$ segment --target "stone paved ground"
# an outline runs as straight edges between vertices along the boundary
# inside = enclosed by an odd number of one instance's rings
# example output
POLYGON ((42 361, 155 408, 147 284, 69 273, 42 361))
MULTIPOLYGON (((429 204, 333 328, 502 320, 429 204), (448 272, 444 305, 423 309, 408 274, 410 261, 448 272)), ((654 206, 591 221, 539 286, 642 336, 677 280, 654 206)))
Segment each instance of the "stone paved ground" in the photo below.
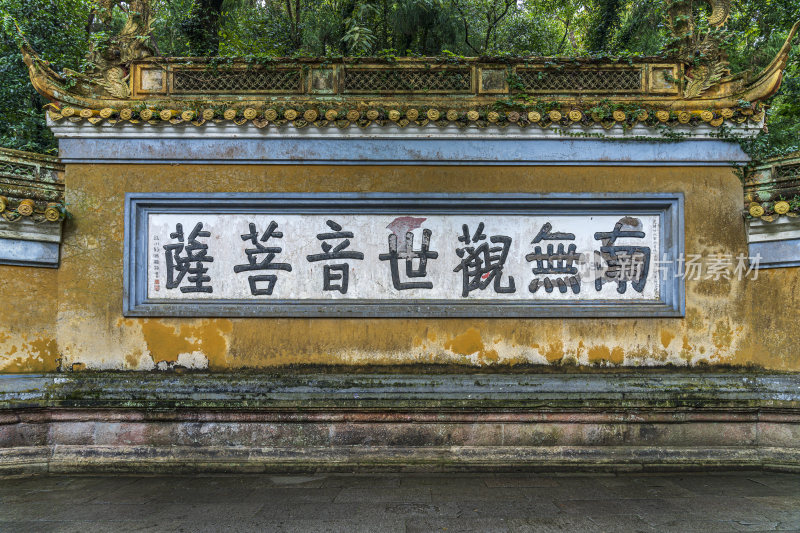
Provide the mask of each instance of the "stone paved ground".
POLYGON ((763 473, 681 474, 658 475, 416 474, 285 476, 141 477, 40 477, 21 479, 0 479, 0 531, 55 531, 63 532, 127 531, 277 531, 405 532, 450 531, 537 531, 654 531, 659 532, 800 531, 800 475, 763 473))

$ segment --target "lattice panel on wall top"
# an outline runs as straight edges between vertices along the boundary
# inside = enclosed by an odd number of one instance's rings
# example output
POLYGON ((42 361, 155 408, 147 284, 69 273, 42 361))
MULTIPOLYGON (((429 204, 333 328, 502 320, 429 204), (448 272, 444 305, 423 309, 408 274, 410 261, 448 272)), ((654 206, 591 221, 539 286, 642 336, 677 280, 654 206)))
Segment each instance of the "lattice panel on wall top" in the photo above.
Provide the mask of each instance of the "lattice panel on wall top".
POLYGON ((63 185, 58 183, 56 175, 36 165, 5 161, 0 161, 0 195, 12 198, 30 198, 35 200, 52 201, 59 201, 63 199, 63 185))
POLYGON ((28 176, 33 177, 38 176, 39 170, 37 166, 11 162, 0 162, 0 175, 8 175, 17 177, 20 176, 28 176))
POLYGON ((791 189, 793 193, 795 189, 800 189, 800 164, 794 164, 782 165, 775 168, 773 176, 773 182, 774 184, 772 188, 776 193, 784 190, 791 189))
POLYGON ((457 93, 471 91, 471 71, 466 69, 429 70, 418 69, 347 69, 344 75, 344 91, 351 93, 395 93, 424 92, 457 93))
POLYGON ((301 92, 302 86, 301 73, 299 69, 289 70, 241 69, 222 71, 217 71, 186 69, 174 70, 173 79, 173 91, 183 93, 197 93, 206 92, 231 94, 261 92, 277 92, 296 93, 301 92))
POLYGON ((531 92, 571 92, 582 91, 600 93, 640 92, 642 88, 642 71, 638 69, 588 69, 559 71, 553 70, 531 69, 517 69, 517 76, 524 89, 531 92))
POLYGON ((776 180, 791 179, 796 179, 800 178, 800 163, 796 164, 793 164, 778 166, 775 170, 774 176, 776 180))

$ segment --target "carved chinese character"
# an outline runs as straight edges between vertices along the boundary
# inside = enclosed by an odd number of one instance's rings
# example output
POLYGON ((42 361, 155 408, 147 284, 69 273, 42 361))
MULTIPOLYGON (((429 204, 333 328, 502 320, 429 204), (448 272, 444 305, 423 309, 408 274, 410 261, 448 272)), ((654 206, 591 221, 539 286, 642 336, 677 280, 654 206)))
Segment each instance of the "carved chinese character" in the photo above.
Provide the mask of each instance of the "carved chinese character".
MULTIPOLYGON (((535 261, 536 265, 531 271, 537 275, 546 275, 545 279, 534 278, 529 285, 530 293, 535 293, 542 285, 549 294, 554 290, 554 283, 562 294, 567 292, 567 284, 571 288, 574 294, 578 294, 580 290, 580 282, 577 264, 581 263, 581 255, 576 252, 576 244, 569 244, 565 250, 564 243, 559 243, 556 249, 553 244, 548 244, 545 252, 541 246, 535 246, 534 252, 526 255, 526 260, 530 262, 535 261)), ((544 240, 575 240, 575 235, 571 233, 552 232, 552 226, 549 222, 544 224, 536 237, 532 240, 531 244, 537 244, 544 240)))
MULTIPOLYGON (((306 260, 313 262, 331 260, 349 259, 364 260, 363 253, 345 249, 352 243, 349 239, 354 238, 354 233, 347 231, 342 231, 343 227, 331 219, 325 223, 333 232, 319 233, 316 238, 324 242, 320 245, 324 253, 308 255, 306 260), (334 246, 326 241, 343 239, 334 246)), ((346 294, 349 286, 349 263, 339 263, 331 265, 324 265, 323 272, 323 291, 329 291, 337 290, 342 294, 346 294)))
POLYGON ((462 272, 462 296, 466 298, 472 290, 485 290, 491 283, 496 293, 515 293, 515 282, 512 276, 508 276, 508 285, 504 288, 501 283, 505 262, 507 258, 512 240, 511 237, 499 235, 491 236, 488 243, 484 232, 484 225, 482 221, 471 237, 467 224, 462 225, 462 235, 457 239, 465 245, 456 249, 456 253, 461 259, 461 263, 455 267, 454 272, 462 272), (492 247, 489 242, 501 245, 492 247), (475 246, 479 241, 483 241, 480 245, 475 246))
POLYGON ((197 239, 210 237, 210 231, 202 231, 204 223, 198 222, 188 236, 188 244, 184 239, 183 224, 177 223, 175 232, 170 234, 170 239, 175 239, 179 242, 164 245, 167 274, 166 289, 171 290, 179 287, 182 293, 192 293, 196 292, 213 293, 213 287, 205 284, 212 280, 207 274, 208 269, 203 263, 213 262, 214 258, 208 255, 208 245, 197 239), (180 286, 185 277, 188 285, 180 286))
POLYGON ((627 283, 630 282, 633 289, 641 293, 645 286, 649 270, 651 251, 649 247, 630 245, 615 245, 618 238, 645 238, 645 233, 641 221, 633 217, 625 217, 618 220, 612 232, 595 232, 594 238, 601 241, 602 245, 599 252, 595 251, 595 259, 598 275, 595 281, 595 287, 597 291, 601 290, 604 283, 617 282, 617 293, 624 294, 627 289, 627 283))
MULTIPOLYGON (((255 248, 245 248, 245 254, 247 255, 248 263, 234 266, 234 272, 239 273, 245 271, 270 271, 275 270, 292 271, 291 265, 287 263, 274 263, 275 255, 282 252, 282 248, 277 246, 268 246, 264 244, 272 238, 283 239, 283 232, 276 231, 279 224, 272 220, 260 239, 255 223, 249 223, 249 233, 240 235, 243 241, 249 241, 255 248), (259 254, 264 257, 258 262, 259 254)), ((263 274, 261 275, 253 275, 248 277, 249 284, 252 295, 271 295, 277 282, 277 274, 263 274), (259 288, 258 284, 266 281, 266 287, 259 288)))
POLYGON ((424 278, 427 274, 427 260, 438 258, 438 253, 429 250, 432 231, 425 228, 422 233, 422 241, 419 250, 414 250, 414 237, 412 230, 419 228, 426 219, 411 217, 397 217, 386 227, 393 232, 388 236, 389 253, 379 254, 380 261, 389 261, 393 286, 396 290, 419 289, 433 289, 433 282, 423 281, 406 282, 401 280, 399 263, 400 259, 405 261, 405 277, 410 278, 424 278), (413 265, 416 260, 417 266, 413 265))

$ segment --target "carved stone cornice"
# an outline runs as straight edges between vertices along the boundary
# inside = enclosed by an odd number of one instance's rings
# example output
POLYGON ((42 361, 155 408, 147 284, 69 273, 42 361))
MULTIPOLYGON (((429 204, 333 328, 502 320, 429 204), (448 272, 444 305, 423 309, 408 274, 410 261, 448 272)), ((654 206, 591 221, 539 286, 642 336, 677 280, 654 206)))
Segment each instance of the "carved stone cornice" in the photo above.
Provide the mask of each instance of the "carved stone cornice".
POLYGON ((0 148, 0 264, 58 267, 63 222, 66 212, 64 201, 64 167, 55 157, 0 148))
POLYGON ((14 222, 28 218, 36 222, 61 222, 64 216, 64 183, 63 178, 64 166, 54 157, 38 154, 0 148, 0 220, 14 222))

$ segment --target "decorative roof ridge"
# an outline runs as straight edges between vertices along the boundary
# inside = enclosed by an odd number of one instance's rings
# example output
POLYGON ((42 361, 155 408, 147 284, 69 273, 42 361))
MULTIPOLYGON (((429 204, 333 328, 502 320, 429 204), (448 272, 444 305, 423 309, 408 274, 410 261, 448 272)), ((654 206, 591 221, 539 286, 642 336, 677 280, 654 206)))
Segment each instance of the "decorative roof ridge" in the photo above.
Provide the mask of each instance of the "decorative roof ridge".
POLYGON ((212 61, 187 63, 170 59, 149 58, 132 62, 125 79, 111 75, 100 86, 72 85, 53 71, 48 65, 23 46, 23 53, 34 88, 54 103, 87 109, 119 108, 128 106, 183 107, 188 102, 200 102, 210 107, 236 102, 266 105, 275 102, 309 102, 343 104, 377 100, 385 104, 401 101, 407 105, 469 108, 496 104, 526 106, 539 100, 562 103, 640 105, 654 108, 699 110, 735 107, 742 101, 759 102, 777 92, 788 55, 786 50, 750 83, 744 76, 729 77, 694 97, 687 97, 682 89, 689 81, 681 63, 635 63, 611 65, 598 63, 551 65, 512 63, 500 65, 485 63, 427 65, 415 58, 401 63, 360 63, 352 65, 321 60, 308 63, 275 61, 270 66, 233 63, 222 68, 212 61))
POLYGON ((758 162, 758 164, 752 166, 750 170, 754 171, 760 169, 767 168, 782 164, 786 162, 795 160, 800 164, 800 149, 792 152, 773 156, 764 159, 758 162))
POLYGON ((800 217, 800 150, 792 153, 768 159, 761 164, 747 170, 743 178, 744 192, 744 215, 747 220, 754 220, 759 219, 768 223, 800 217))
POLYGON ((560 112, 593 116, 593 121, 603 123, 605 116, 595 119, 595 108, 610 105, 614 111, 690 113, 683 123, 692 123, 691 114, 705 114, 709 123, 730 110, 766 100, 778 90, 798 24, 794 26, 779 53, 765 69, 754 77, 743 74, 731 76, 723 49, 722 32, 730 10, 729 0, 706 0, 712 9, 707 28, 701 36, 690 3, 678 1, 669 4, 667 21, 674 40, 668 56, 635 58, 593 57, 426 57, 180 58, 156 58, 147 43, 152 20, 151 0, 132 0, 125 28, 104 47, 90 49, 91 72, 58 74, 21 38, 21 50, 34 87, 60 110, 76 109, 83 118, 108 120, 115 112, 132 112, 156 110, 171 120, 178 114, 196 113, 189 120, 198 120, 199 114, 221 108, 223 114, 255 113, 252 119, 276 120, 266 115, 271 110, 298 125, 285 113, 314 111, 321 116, 333 109, 363 113, 370 122, 379 119, 383 108, 387 113, 408 107, 443 114, 497 114, 508 117, 519 114, 560 112), (553 104, 550 109, 541 109, 541 101, 553 104))
POLYGON ((29 220, 36 222, 60 222, 66 213, 64 203, 64 186, 63 179, 64 165, 55 157, 43 154, 0 148, 0 219, 9 222, 29 220))
POLYGON ((717 110, 671 110, 634 106, 621 107, 588 105, 584 106, 562 106, 555 104, 539 109, 520 109, 498 110, 488 107, 465 110, 420 106, 399 106, 387 108, 365 104, 352 106, 320 105, 278 106, 273 105, 249 106, 240 103, 207 107, 177 102, 175 106, 160 108, 148 106, 96 109, 50 106, 47 117, 54 122, 87 122, 94 125, 127 123, 140 125, 181 124, 200 126, 210 123, 225 123, 239 125, 252 124, 258 128, 290 126, 305 128, 310 126, 347 128, 354 125, 364 128, 374 124, 380 126, 393 125, 403 128, 409 125, 469 128, 508 127, 568 128, 593 127, 630 129, 637 125, 649 127, 682 128, 702 126, 721 128, 726 122, 733 127, 749 126, 762 127, 765 116, 764 107, 758 104, 737 108, 724 108, 717 110))
POLYGON ((595 65, 599 64, 624 66, 633 63, 676 63, 678 58, 662 55, 639 56, 635 55, 546 56, 512 56, 508 55, 492 56, 461 56, 451 55, 429 56, 267 56, 248 55, 244 56, 149 56, 144 62, 201 63, 223 64, 228 63, 247 63, 255 65, 279 63, 330 63, 359 65, 360 63, 388 65, 408 63, 425 63, 445 65, 461 65, 473 63, 503 64, 532 63, 530 64, 575 63, 595 65))
POLYGON ((57 156, 36 152, 32 152, 0 147, 0 160, 17 159, 38 163, 44 165, 52 166, 54 170, 64 171, 64 166, 57 156))
POLYGON ((66 208, 63 201, 42 203, 32 198, 26 198, 15 201, 0 195, 0 219, 11 223, 29 221, 36 223, 59 223, 65 219, 66 215, 66 208))

